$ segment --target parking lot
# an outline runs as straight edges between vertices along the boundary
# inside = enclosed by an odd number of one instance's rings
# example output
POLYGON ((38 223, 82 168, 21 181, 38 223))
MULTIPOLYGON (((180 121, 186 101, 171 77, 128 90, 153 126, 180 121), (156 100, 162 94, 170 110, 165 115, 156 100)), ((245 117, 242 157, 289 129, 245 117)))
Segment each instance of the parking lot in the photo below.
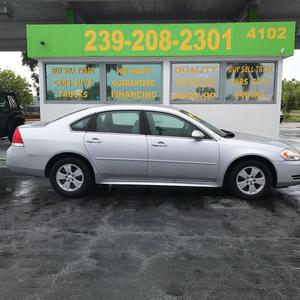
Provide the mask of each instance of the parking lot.
MULTIPOLYGON (((11 173, 5 167, 5 162, 0 160, 0 299, 9 299, 169 299, 300 299, 300 186, 273 191, 264 199, 253 202, 238 200, 225 193, 222 189, 116 186, 99 188, 88 196, 80 199, 66 199, 54 193, 46 179, 29 177, 11 173)), ((298 142, 299 129, 295 127, 281 130, 282 137, 298 142)), ((7 141, 0 141, 0 154, 5 155, 7 141)))

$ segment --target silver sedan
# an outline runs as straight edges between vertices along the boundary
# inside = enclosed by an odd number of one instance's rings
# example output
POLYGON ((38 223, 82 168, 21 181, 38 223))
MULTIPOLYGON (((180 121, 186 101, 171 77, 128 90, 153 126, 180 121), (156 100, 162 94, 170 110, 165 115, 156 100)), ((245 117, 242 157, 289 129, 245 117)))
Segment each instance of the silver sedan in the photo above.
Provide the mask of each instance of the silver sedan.
POLYGON ((82 196, 95 184, 119 184, 185 186, 208 187, 229 187, 233 194, 241 198, 254 199, 262 196, 272 187, 280 188, 300 183, 300 154, 295 148, 281 142, 262 137, 230 132, 215 127, 196 116, 183 110, 161 106, 131 105, 107 105, 82 110, 51 122, 20 126, 14 133, 13 142, 7 153, 7 165, 13 171, 36 176, 48 177, 53 188, 62 195, 71 197, 82 196))

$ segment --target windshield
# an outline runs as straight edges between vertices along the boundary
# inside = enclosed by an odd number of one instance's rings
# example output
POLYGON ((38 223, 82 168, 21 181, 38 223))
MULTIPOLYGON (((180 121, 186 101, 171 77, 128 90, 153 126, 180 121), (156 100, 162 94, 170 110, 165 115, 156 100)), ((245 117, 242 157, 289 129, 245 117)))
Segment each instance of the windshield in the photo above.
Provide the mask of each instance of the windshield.
POLYGON ((215 133, 222 137, 226 137, 227 134, 223 131, 201 119, 197 116, 189 112, 182 110, 179 111, 190 117, 201 124, 213 131, 215 133))

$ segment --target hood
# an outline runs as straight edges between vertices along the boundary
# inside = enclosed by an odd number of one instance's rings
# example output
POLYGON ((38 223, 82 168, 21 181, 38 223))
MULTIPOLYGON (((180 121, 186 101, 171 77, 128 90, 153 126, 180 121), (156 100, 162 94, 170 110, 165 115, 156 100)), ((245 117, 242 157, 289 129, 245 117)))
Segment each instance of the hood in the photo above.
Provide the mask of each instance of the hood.
POLYGON ((264 144, 269 145, 277 146, 283 148, 295 148, 295 146, 291 145, 294 143, 287 141, 283 141, 270 138, 261 136, 248 134, 244 133, 234 132, 235 136, 235 137, 231 139, 235 140, 244 141, 248 142, 264 144))

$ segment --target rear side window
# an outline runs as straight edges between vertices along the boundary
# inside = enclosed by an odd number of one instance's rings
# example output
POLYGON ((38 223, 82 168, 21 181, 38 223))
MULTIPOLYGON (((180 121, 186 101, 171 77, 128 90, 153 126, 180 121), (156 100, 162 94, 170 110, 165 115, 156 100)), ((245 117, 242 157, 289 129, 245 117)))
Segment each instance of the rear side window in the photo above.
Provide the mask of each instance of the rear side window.
POLYGON ((7 105, 7 103, 6 96, 2 95, 0 95, 0 108, 6 107, 7 105))
POLYGON ((71 124, 71 129, 74 131, 87 131, 90 123, 94 115, 90 115, 90 116, 85 117, 71 124))
POLYGON ((96 131, 99 132, 122 133, 127 134, 140 134, 140 122, 139 111, 107 111, 109 112, 98 113, 96 120, 96 131))

